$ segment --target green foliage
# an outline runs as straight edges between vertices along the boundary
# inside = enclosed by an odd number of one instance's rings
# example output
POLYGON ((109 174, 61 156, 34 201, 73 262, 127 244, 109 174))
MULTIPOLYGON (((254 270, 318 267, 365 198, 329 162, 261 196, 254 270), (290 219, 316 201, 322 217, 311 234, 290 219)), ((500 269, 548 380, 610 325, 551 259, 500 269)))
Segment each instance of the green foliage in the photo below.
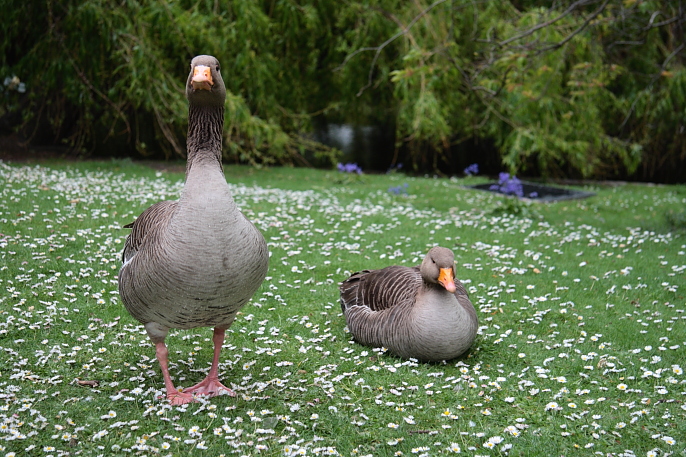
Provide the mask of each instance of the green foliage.
POLYGON ((678 29, 666 27, 680 20, 675 7, 662 2, 626 2, 622 5, 607 5, 594 11, 600 2, 589 2, 589 8, 578 8, 567 15, 561 10, 532 7, 519 11, 506 2, 459 3, 461 2, 409 3, 398 16, 403 17, 399 24, 417 23, 402 35, 402 53, 390 74, 398 104, 398 135, 408 148, 416 166, 426 160, 427 149, 445 158, 451 143, 472 137, 490 138, 499 147, 504 167, 512 173, 525 171, 550 176, 598 177, 634 174, 642 160, 650 163, 658 157, 675 161, 683 157, 686 142, 675 134, 683 124, 683 86, 679 82, 683 66, 682 50, 677 39, 678 29), (654 120, 663 119, 661 128, 651 136, 639 130, 628 134, 618 127, 633 108, 632 101, 638 97, 640 106, 635 109, 637 124, 653 129, 654 120), (619 54, 616 49, 627 48, 627 33, 642 41, 629 53, 619 54), (659 80, 645 79, 660 66, 674 68, 659 80), (649 18, 658 9, 667 20, 661 30, 649 18), (657 154, 656 142, 669 145, 670 151, 657 154), (643 30, 649 22, 657 28, 647 32, 643 30))
POLYGON ((141 154, 157 153, 160 144, 167 155, 183 154, 187 112, 184 91, 188 62, 196 54, 214 54, 222 63, 228 93, 225 152, 227 158, 254 163, 307 163, 302 154, 314 152, 316 157, 333 161, 335 153, 295 134, 308 127, 309 117, 300 114, 320 107, 310 88, 315 84, 302 84, 301 73, 313 78, 325 78, 319 67, 319 41, 324 30, 314 7, 300 8, 292 2, 275 2, 266 8, 257 3, 236 1, 198 2, 129 1, 116 3, 98 0, 77 0, 58 2, 6 2, 3 12, 5 28, 0 48, 5 57, 0 68, 1 74, 16 74, 26 81, 29 97, 27 113, 45 116, 55 135, 80 151, 114 138, 132 142, 141 154), (15 25, 26 22, 30 17, 33 25, 27 34, 15 25))
POLYGON ((676 181, 686 176, 686 126, 686 79, 683 16, 677 3, 659 0, 553 2, 552 6, 531 1, 477 2, 450 0, 402 2, 395 0, 340 2, 326 0, 246 2, 235 0, 165 2, 161 0, 122 1, 82 0, 27 2, 9 0, 1 3, 0 78, 16 75, 26 83, 27 94, 22 105, 15 94, 3 96, 4 111, 21 112, 38 135, 43 129, 37 119, 48 120, 54 137, 83 150, 124 138, 145 154, 164 149, 167 155, 182 153, 186 114, 182 88, 189 59, 200 52, 214 54, 221 60, 229 94, 226 132, 226 158, 247 163, 335 164, 335 152, 309 141, 302 133, 311 131, 313 117, 323 115, 328 121, 396 126, 396 149, 409 157, 409 170, 427 171, 461 160, 453 146, 483 141, 498 148, 503 168, 512 173, 580 177, 630 177, 676 181), (29 19, 33 27, 18 27, 29 19))
POLYGON ((535 204, 521 199, 514 196, 504 196, 491 211, 491 214, 498 216, 499 215, 510 215, 533 219, 537 219, 541 217, 535 206, 535 204))
POLYGON ((686 231, 686 210, 668 210, 665 214, 668 224, 675 230, 686 231))
POLYGON ((648 152, 642 164, 642 171, 645 176, 651 176, 660 169, 671 168, 672 181, 682 179, 686 170, 683 165, 686 160, 686 143, 683 139, 686 135, 686 126, 684 120, 686 116, 686 69, 680 68, 674 71, 664 71, 660 76, 660 83, 656 90, 643 90, 637 97, 635 118, 632 122, 631 135, 639 142, 645 144, 645 148, 648 152))

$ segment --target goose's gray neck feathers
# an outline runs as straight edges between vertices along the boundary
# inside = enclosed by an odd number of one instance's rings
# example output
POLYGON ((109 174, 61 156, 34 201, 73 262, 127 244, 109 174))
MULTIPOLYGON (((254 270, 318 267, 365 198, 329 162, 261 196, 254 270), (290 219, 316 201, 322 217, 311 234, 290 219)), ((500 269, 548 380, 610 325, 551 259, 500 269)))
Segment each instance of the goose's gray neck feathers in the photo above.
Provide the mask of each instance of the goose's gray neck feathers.
POLYGON ((186 174, 188 174, 192 166, 201 161, 210 161, 223 171, 221 158, 224 116, 224 107, 196 105, 191 104, 189 107, 189 121, 187 141, 187 149, 188 157, 186 174))

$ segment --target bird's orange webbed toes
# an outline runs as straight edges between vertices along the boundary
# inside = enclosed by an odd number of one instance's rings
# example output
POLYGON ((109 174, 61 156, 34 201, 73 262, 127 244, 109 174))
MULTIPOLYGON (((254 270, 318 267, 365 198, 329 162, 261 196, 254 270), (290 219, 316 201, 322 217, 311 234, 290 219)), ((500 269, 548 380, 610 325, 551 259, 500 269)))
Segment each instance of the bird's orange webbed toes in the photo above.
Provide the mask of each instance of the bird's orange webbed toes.
POLYGON ((179 406, 185 404, 192 403, 197 401, 190 393, 177 391, 167 394, 167 398, 170 402, 172 406, 179 406))
POLYGON ((209 377, 197 384, 184 390, 187 393, 192 393, 198 395, 206 395, 210 397, 221 395, 237 396, 235 392, 221 383, 218 379, 210 379, 209 377))

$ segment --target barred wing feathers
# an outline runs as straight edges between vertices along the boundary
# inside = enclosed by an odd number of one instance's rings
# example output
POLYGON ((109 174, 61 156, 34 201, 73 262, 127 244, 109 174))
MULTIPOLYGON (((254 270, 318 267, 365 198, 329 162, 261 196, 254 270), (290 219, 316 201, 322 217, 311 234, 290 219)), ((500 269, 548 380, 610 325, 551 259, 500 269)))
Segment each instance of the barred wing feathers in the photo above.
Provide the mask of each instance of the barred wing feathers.
POLYGON ((132 259, 146 241, 146 237, 154 237, 164 227, 168 225, 178 205, 178 201, 162 201, 152 205, 148 208, 133 222, 123 227, 133 229, 126 239, 121 261, 125 264, 132 259))
POLYGON ((391 266, 378 270, 364 270, 354 274, 341 284, 340 288, 341 296, 341 305, 344 313, 353 306, 360 306, 368 308, 373 311, 382 311, 397 306, 412 306, 416 299, 417 294, 422 284, 422 280, 418 267, 391 266))

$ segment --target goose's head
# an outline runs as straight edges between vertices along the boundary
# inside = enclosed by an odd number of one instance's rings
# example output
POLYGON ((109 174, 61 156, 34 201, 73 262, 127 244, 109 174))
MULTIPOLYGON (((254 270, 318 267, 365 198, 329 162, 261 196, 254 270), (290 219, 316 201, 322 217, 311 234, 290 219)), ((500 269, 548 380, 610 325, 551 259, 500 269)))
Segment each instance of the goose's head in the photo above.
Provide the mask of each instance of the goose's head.
POLYGON ((449 249, 441 247, 433 247, 427 254, 420 267, 420 273, 425 282, 432 284, 438 284, 444 288, 449 292, 453 293, 456 291, 455 278, 454 253, 449 249))
POLYGON ((223 107, 226 97, 226 89, 220 71, 220 66, 219 62, 215 57, 208 55, 200 55, 193 58, 191 62, 191 67, 186 86, 186 94, 188 99, 191 104, 218 106, 223 107))

